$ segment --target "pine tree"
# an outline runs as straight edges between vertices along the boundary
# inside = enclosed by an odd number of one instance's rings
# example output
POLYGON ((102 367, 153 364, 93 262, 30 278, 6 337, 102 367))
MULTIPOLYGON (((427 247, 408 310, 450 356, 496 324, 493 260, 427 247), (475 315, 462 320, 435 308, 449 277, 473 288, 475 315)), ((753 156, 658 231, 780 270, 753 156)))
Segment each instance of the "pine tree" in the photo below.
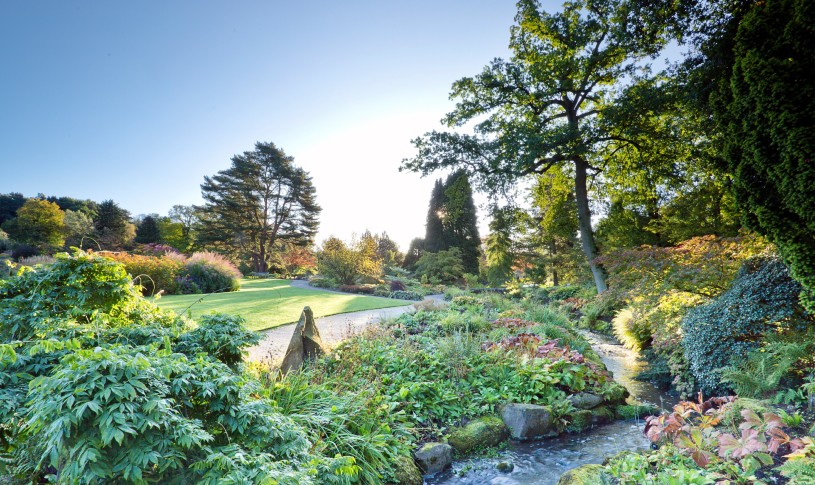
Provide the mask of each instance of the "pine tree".
POLYGON ((449 175, 444 185, 443 226, 443 235, 444 243, 442 249, 459 248, 462 254, 462 261, 465 273, 479 275, 480 236, 477 226, 477 214, 468 177, 464 171, 457 171, 449 175))

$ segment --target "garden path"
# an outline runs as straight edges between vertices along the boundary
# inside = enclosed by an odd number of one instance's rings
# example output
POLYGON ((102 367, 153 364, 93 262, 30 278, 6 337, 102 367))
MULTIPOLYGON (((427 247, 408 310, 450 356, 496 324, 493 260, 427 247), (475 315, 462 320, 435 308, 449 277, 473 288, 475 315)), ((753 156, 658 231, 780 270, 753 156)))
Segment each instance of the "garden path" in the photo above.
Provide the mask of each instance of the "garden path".
MULTIPOLYGON (((385 319, 394 318, 415 308, 413 304, 402 306, 346 313, 321 317, 315 319, 323 343, 330 349, 335 347, 344 340, 360 332, 370 325, 385 319)), ((258 345, 248 348, 247 360, 267 363, 273 366, 279 365, 283 358, 292 336, 296 323, 291 323, 260 332, 261 340, 258 345)), ((325 289, 312 287, 305 280, 294 280, 292 286, 305 289, 317 289, 325 291, 325 289)), ((442 300, 444 295, 428 295, 424 300, 442 300)))

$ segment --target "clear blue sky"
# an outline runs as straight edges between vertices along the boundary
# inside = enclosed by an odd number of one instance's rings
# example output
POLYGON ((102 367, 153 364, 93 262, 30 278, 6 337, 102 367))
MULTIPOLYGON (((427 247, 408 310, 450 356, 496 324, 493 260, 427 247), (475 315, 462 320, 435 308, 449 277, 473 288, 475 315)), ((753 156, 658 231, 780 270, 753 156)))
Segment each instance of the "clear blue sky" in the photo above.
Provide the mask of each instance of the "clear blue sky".
MULTIPOLYGON (((452 105, 447 96, 453 80, 476 73, 494 57, 505 56, 515 9, 513 0, 324 1, 296 2, 270 1, 36 1, 10 0, 0 3, 0 137, 0 193, 61 195, 98 200, 113 199, 133 214, 166 213, 173 204, 199 204, 202 178, 229 167, 231 155, 251 149, 256 141, 273 141, 313 175, 322 212, 319 241, 332 234, 345 238, 362 230, 386 231, 404 248, 411 238, 422 235, 432 180, 396 171, 402 158, 413 153, 409 140, 434 128, 452 105)), ((559 1, 545 3, 556 10, 559 1)))

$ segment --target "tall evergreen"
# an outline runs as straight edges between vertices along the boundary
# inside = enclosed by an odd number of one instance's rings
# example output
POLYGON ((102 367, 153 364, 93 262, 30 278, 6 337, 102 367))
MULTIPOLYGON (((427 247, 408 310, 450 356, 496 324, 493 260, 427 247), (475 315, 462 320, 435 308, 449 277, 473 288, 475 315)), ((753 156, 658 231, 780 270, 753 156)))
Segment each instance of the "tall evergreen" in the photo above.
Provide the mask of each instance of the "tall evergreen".
POLYGON ((158 222, 158 215, 149 215, 144 217, 138 225, 136 231, 135 242, 145 244, 160 242, 161 238, 158 222))
POLYGON ((464 171, 460 170, 449 175, 444 185, 444 200, 442 224, 443 228, 444 249, 459 248, 462 253, 462 261, 465 273, 479 274, 480 237, 477 226, 477 214, 468 177, 464 171))
POLYGON ((427 217, 426 232, 424 243, 424 250, 430 252, 437 252, 450 246, 445 246, 443 221, 445 206, 445 188, 441 179, 437 179, 431 194, 427 217))

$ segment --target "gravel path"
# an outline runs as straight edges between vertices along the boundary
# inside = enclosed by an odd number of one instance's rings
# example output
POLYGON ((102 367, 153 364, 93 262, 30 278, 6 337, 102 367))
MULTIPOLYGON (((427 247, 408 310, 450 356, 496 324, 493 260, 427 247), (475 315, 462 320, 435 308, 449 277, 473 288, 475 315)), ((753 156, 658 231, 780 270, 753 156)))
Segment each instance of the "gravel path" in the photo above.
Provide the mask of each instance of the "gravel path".
MULTIPOLYGON (((361 311, 320 317, 315 320, 323 343, 330 349, 351 336, 359 333, 368 326, 384 319, 394 318, 404 313, 414 309, 414 304, 403 306, 361 311)), ((259 344, 248 349, 247 360, 266 362, 273 366, 279 365, 282 360, 291 338, 296 324, 291 323, 261 332, 262 338, 259 344)), ((291 285, 297 288, 327 290, 311 287, 305 280, 294 280, 291 285)), ((428 295, 425 300, 442 300, 444 295, 428 295)))

